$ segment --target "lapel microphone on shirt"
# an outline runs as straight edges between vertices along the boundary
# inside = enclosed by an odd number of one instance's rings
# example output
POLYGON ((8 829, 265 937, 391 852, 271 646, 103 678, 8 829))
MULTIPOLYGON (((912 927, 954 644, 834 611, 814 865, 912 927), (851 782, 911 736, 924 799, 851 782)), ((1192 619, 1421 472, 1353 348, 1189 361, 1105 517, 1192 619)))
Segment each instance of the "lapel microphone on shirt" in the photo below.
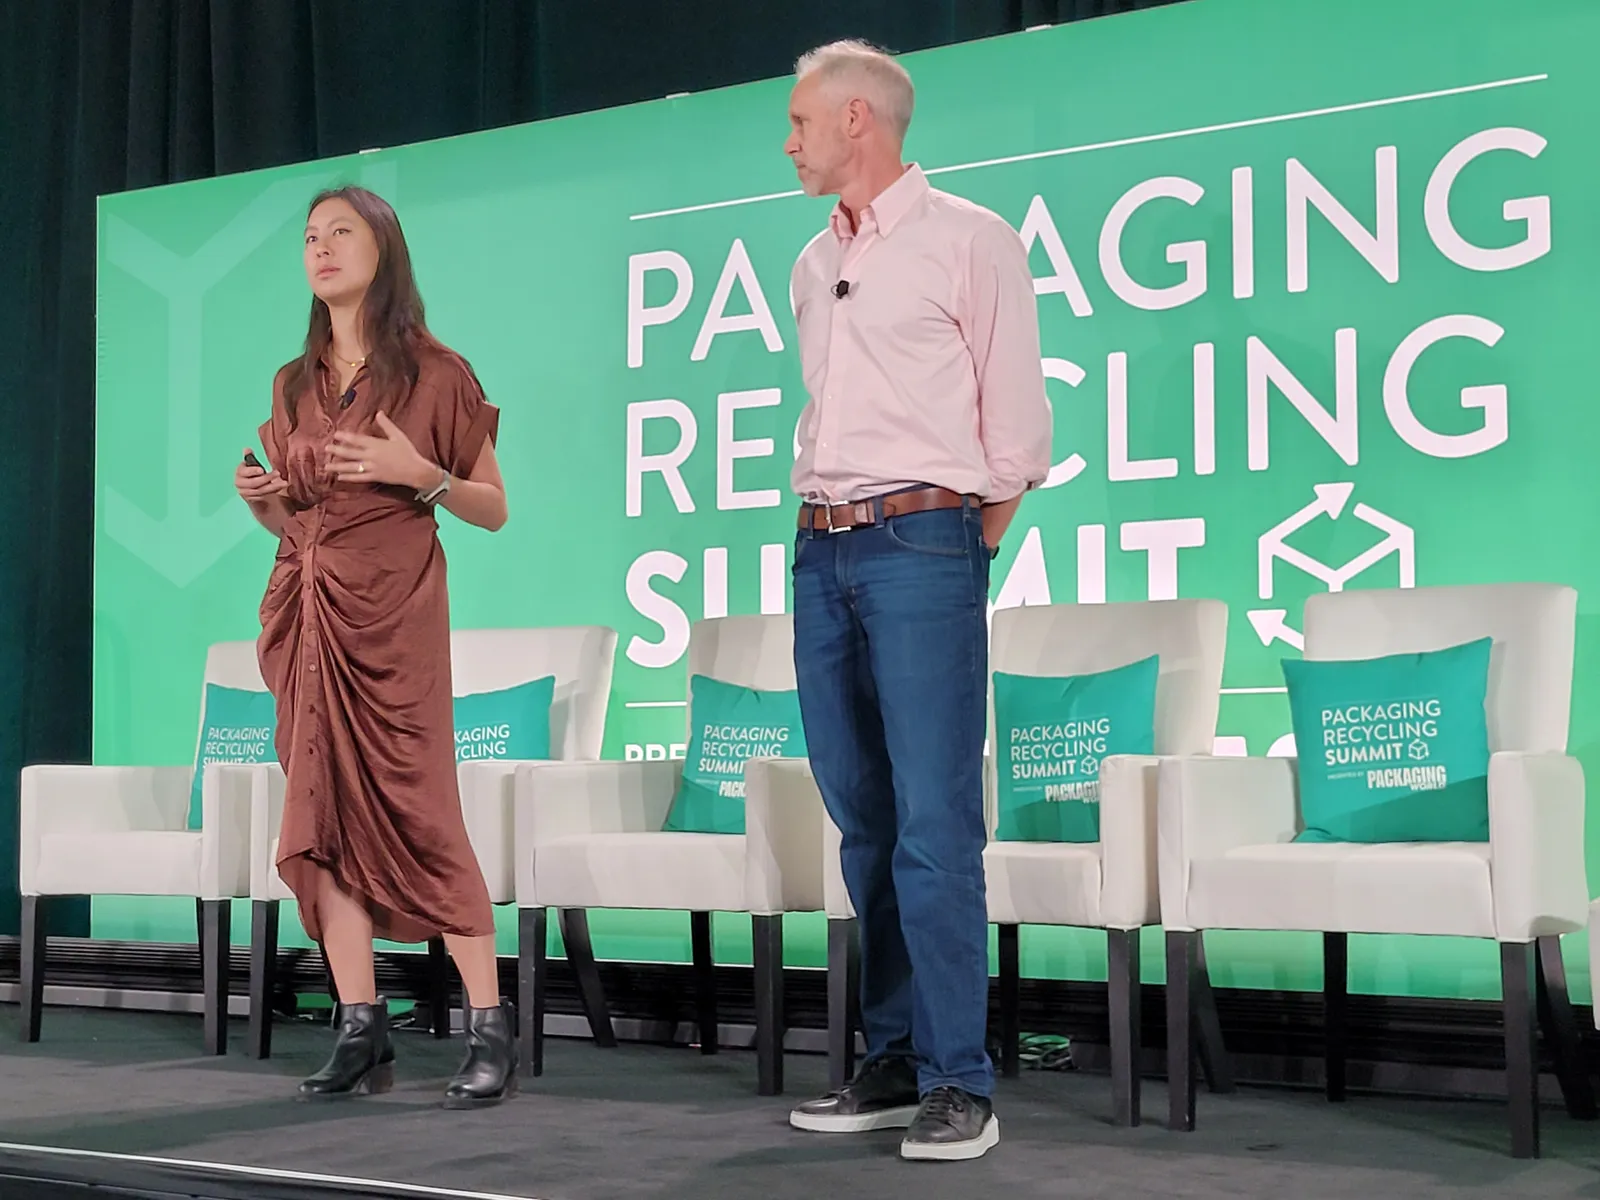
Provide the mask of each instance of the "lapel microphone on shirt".
POLYGON ((832 291, 836 299, 843 299, 847 297, 850 292, 852 286, 848 281, 841 279, 836 284, 832 291))

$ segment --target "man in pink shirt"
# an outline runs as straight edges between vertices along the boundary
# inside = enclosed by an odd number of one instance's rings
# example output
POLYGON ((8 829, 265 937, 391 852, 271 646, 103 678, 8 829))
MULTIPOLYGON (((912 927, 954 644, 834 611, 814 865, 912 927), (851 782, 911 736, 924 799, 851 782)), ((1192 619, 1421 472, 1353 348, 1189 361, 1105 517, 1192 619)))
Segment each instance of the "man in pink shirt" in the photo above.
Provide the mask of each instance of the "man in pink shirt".
POLYGON ((1051 418, 1044 391, 1034 290, 1024 249, 1015 231, 995 213, 930 187, 920 168, 902 163, 902 144, 914 107, 911 79, 891 57, 861 43, 843 41, 813 51, 798 62, 787 149, 807 194, 839 196, 828 227, 804 249, 793 270, 792 289, 808 403, 801 417, 793 484, 801 499, 794 565, 796 671, 810 761, 830 814, 843 834, 842 867, 861 933, 861 1009, 868 1055, 853 1081, 790 1114, 797 1128, 841 1132, 904 1127, 903 1158, 964 1159, 981 1156, 998 1141, 986 1031, 988 974, 982 754, 986 723, 989 562, 1025 491, 1044 481, 1050 465, 1051 418))

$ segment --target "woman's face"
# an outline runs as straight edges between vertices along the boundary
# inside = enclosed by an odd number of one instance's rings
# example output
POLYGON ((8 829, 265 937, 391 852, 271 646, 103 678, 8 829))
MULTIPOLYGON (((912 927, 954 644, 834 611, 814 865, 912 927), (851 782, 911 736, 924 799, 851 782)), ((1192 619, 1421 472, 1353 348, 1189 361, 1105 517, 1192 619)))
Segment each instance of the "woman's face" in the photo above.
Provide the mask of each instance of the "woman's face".
POLYGON ((304 261, 307 278, 313 293, 330 306, 358 303, 375 277, 379 261, 378 247, 371 229, 348 201, 336 197, 323 202, 312 211, 305 228, 304 261))

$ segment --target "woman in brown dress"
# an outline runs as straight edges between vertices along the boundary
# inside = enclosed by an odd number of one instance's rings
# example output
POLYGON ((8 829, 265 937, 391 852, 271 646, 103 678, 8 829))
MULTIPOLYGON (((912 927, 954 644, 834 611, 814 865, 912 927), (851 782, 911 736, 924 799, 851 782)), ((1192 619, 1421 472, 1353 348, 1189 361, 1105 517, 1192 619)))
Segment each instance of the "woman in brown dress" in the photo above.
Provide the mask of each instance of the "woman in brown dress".
POLYGON ((255 517, 281 540, 261 610, 260 664, 277 708, 276 749, 288 780, 276 866, 298 899, 303 926, 325 949, 342 1005, 338 1038, 329 1063, 299 1086, 302 1099, 332 1099, 391 1087, 394 1060, 385 1007, 375 992, 373 937, 414 943, 442 933, 462 976, 468 1001, 466 1062, 446 1091, 447 1108, 496 1103, 515 1091, 516 1040, 499 993, 491 904, 461 813, 455 764, 446 563, 437 535, 436 506, 489 531, 503 526, 508 510, 493 447, 498 418, 466 361, 430 335, 399 221, 386 201, 360 188, 321 193, 309 206, 303 259, 313 298, 304 353, 281 369, 274 380, 271 417, 258 431, 268 464, 239 466, 235 485, 255 517))

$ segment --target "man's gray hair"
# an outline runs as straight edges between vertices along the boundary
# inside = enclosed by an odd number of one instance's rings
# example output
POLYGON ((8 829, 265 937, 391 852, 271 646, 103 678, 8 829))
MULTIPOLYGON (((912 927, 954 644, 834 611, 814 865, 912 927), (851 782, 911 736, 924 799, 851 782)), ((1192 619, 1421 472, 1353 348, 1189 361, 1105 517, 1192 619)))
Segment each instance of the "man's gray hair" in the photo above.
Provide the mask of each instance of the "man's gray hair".
POLYGON ((824 86, 842 103, 855 98, 863 99, 897 139, 903 141, 911 121, 914 105, 914 88, 908 72, 887 52, 866 42, 851 39, 833 42, 810 51, 798 60, 795 71, 797 78, 818 74, 824 86))

